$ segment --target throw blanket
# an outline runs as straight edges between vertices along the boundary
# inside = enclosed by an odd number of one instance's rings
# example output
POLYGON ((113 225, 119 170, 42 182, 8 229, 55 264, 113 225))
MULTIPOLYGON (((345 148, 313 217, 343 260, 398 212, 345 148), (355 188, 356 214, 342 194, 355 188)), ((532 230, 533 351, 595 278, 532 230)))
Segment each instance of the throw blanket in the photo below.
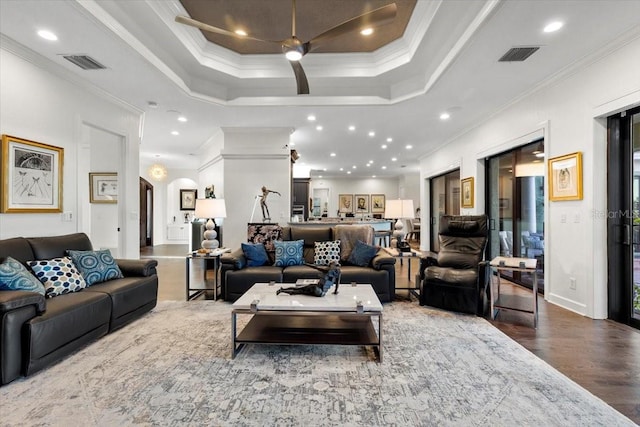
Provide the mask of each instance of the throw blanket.
POLYGON ((359 240, 372 246, 374 238, 374 230, 372 226, 368 225, 336 225, 334 228, 334 236, 335 240, 340 240, 340 257, 341 261, 346 261, 351 253, 357 241, 359 240))

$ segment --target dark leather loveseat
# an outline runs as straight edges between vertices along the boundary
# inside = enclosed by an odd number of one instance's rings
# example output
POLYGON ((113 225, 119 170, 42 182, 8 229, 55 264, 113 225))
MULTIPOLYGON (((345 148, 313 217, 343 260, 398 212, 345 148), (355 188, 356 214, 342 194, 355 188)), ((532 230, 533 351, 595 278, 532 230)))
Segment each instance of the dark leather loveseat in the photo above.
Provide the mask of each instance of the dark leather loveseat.
MULTIPOLYGON (((297 279, 319 278, 319 271, 307 265, 300 265, 281 267, 266 265, 255 267, 246 267, 247 261, 241 248, 230 253, 224 254, 221 258, 221 287, 225 301, 235 301, 241 296, 255 283, 265 283, 271 281, 278 283, 295 283, 297 279)), ((395 265, 396 259, 381 249, 366 267, 357 266, 341 261, 341 284, 353 282, 371 284, 381 302, 391 302, 395 295, 395 265)), ((304 262, 314 264, 314 243, 335 240, 335 228, 331 226, 293 226, 282 228, 282 240, 288 241, 295 240, 304 240, 303 252, 304 262)))
MULTIPOLYGON (((156 271, 157 260, 115 260, 124 277, 95 284, 80 291, 47 298, 37 292, 6 290, 0 290, 0 384, 7 384, 22 375, 27 376, 51 364, 96 339, 128 323, 155 307, 157 300, 158 279, 156 271)), ((62 236, 30 238, 13 238, 0 240, 0 263, 10 256, 24 264, 31 260, 46 260, 66 256, 65 250, 92 251, 92 244, 85 233, 76 233, 62 236)))

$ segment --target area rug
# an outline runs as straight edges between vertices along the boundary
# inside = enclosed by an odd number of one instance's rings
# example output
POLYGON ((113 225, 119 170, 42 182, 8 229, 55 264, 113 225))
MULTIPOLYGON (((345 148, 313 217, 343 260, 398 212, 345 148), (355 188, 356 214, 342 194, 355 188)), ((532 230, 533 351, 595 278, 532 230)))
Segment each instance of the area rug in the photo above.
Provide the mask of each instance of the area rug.
POLYGON ((379 364, 372 349, 344 346, 247 346, 234 360, 230 358, 230 304, 220 301, 193 301, 189 302, 162 302, 150 313, 122 329, 102 338, 50 368, 28 378, 18 380, 0 389, 0 424, 14 426, 56 425, 63 426, 326 426, 440 426, 630 426, 634 423, 530 353, 483 319, 421 307, 414 303, 398 301, 384 306, 383 340, 384 360, 379 364))

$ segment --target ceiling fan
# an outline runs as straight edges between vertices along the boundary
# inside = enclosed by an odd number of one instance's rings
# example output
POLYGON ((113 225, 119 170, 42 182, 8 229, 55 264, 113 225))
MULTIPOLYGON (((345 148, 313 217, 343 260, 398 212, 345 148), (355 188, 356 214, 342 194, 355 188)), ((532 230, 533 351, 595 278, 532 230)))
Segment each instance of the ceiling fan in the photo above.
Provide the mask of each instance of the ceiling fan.
POLYGON ((394 20, 397 12, 397 5, 392 3, 348 20, 329 29, 306 42, 302 42, 296 35, 296 0, 292 0, 292 37, 282 40, 264 40, 246 35, 240 35, 234 32, 212 26, 185 16, 180 15, 175 18, 176 22, 195 27, 201 30, 232 37, 277 44, 281 45, 283 50, 293 69, 296 78, 298 94, 309 94, 309 85, 304 71, 299 61, 303 56, 312 51, 328 40, 358 30, 364 30, 386 24, 394 20))

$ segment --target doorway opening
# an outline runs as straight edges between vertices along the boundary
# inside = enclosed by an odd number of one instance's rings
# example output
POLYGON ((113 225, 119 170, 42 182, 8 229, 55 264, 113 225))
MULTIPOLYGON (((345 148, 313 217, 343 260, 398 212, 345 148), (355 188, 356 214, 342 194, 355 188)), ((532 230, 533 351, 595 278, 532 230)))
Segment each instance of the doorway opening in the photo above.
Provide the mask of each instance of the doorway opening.
POLYGON ((140 207, 140 248, 144 248, 148 246, 153 246, 153 219, 154 215, 153 206, 153 185, 143 178, 139 177, 140 207))

